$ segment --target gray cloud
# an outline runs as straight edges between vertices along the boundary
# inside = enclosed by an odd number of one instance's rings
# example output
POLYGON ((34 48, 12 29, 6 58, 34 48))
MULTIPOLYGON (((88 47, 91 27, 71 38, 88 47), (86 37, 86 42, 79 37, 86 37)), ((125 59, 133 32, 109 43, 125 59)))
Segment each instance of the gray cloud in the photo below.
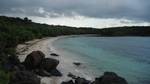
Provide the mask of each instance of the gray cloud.
POLYGON ((49 17, 70 16, 74 16, 76 14, 78 14, 84 16, 98 18, 124 18, 138 20, 146 21, 150 21, 150 14, 149 10, 150 6, 150 1, 148 0, 1 0, 0 3, 0 14, 21 14, 29 16, 49 17))

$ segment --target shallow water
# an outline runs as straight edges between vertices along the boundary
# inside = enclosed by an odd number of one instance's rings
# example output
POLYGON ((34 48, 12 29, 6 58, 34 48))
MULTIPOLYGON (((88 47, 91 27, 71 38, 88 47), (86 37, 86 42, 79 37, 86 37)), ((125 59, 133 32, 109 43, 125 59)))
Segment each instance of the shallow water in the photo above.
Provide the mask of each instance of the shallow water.
POLYGON ((63 49, 63 51, 73 54, 67 57, 77 58, 81 61, 82 60, 83 62, 87 67, 83 69, 87 70, 87 72, 91 73, 96 77, 102 75, 103 72, 108 71, 116 72, 118 75, 124 77, 129 83, 130 84, 150 84, 150 41, 150 37, 69 37, 71 38, 66 38, 58 40, 56 41, 54 45, 56 48, 63 49))

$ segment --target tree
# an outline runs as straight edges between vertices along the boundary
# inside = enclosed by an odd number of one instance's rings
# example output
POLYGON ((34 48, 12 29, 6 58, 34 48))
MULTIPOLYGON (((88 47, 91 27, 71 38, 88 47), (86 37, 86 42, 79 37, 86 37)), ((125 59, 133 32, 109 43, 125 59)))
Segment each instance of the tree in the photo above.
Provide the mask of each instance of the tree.
POLYGON ((24 19, 25 22, 32 22, 32 20, 31 20, 26 17, 24 19))

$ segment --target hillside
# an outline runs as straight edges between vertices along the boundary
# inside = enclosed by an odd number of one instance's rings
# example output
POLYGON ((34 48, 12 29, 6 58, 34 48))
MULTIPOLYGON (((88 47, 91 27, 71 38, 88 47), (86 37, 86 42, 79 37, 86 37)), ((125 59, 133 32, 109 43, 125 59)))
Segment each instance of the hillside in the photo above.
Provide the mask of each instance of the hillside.
POLYGON ((150 36, 150 26, 137 26, 129 27, 125 26, 127 27, 119 27, 109 28, 101 29, 101 33, 99 33, 103 36, 150 36))
POLYGON ((35 23, 30 20, 27 18, 22 19, 20 18, 16 18, 10 17, 0 16, 0 46, 1 44, 0 54, 7 52, 7 54, 9 54, 8 51, 12 49, 9 48, 13 48, 19 43, 23 43, 23 42, 38 38, 54 36, 66 35, 81 34, 95 34, 99 32, 99 30, 98 29, 86 28, 79 28, 63 26, 58 26, 43 24, 35 23))

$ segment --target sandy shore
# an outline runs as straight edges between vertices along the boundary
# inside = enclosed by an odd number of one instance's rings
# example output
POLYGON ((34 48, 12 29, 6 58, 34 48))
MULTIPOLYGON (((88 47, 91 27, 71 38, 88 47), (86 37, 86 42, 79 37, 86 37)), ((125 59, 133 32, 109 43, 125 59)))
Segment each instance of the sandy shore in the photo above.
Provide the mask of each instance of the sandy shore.
POLYGON ((78 66, 73 65, 73 62, 75 62, 75 60, 69 57, 65 56, 66 55, 62 53, 63 51, 64 50, 60 50, 62 51, 61 53, 59 49, 58 51, 53 45, 53 42, 58 41, 56 40, 61 39, 69 36, 60 36, 58 37, 49 37, 41 39, 36 39, 32 41, 27 42, 24 44, 22 44, 18 45, 16 49, 20 60, 21 62, 25 60, 26 56, 33 51, 39 50, 43 52, 46 56, 46 57, 55 58, 53 59, 57 59, 61 62, 60 63, 57 68, 61 73, 62 71, 63 76, 61 77, 41 77, 41 84, 59 84, 63 81, 65 81, 71 79, 67 77, 67 74, 70 72, 78 76, 84 77, 88 78, 89 77, 82 73, 84 72, 80 71, 79 71, 81 67, 76 67, 78 66), (56 53, 60 55, 61 56, 55 57, 50 56, 50 53, 56 53))

